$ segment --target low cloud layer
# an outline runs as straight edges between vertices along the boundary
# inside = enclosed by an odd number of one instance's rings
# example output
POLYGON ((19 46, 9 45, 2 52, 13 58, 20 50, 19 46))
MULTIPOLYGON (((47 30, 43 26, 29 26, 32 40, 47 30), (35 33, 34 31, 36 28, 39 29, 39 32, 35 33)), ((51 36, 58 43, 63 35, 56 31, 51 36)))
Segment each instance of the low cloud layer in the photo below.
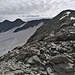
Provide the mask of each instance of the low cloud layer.
POLYGON ((73 0, 74 1, 70 0, 0 0, 0 15, 15 15, 24 14, 25 16, 30 15, 38 15, 43 16, 47 17, 45 16, 49 17, 53 17, 59 13, 61 11, 67 9, 73 9, 74 11, 75 7, 75 1, 73 0))

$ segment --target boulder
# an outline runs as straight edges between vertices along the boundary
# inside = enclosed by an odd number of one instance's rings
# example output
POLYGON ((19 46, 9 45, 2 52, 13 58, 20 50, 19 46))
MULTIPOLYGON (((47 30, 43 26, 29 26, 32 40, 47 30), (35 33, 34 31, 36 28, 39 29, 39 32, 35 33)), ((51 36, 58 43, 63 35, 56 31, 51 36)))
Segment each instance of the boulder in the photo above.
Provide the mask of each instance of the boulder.
POLYGON ((35 64, 37 61, 37 63, 41 63, 41 61, 38 56, 35 55, 35 56, 30 57, 27 62, 28 63, 35 64))
POLYGON ((24 71, 25 74, 29 74, 30 75, 31 71, 31 69, 30 68, 26 68, 24 71))
POLYGON ((30 50, 34 53, 39 55, 40 54, 40 50, 39 50, 35 48, 30 48, 30 50))
POLYGON ((52 75, 52 70, 49 66, 47 69, 47 73, 48 75, 52 75))
POLYGON ((17 75, 18 73, 20 75, 24 73, 22 70, 17 70, 13 72, 17 75))

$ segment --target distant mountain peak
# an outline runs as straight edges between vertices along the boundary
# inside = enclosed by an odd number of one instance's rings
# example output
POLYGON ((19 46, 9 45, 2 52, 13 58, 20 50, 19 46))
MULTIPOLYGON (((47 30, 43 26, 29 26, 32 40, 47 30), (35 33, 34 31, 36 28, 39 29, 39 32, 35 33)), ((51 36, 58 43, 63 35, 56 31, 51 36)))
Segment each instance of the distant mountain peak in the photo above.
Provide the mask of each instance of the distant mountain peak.
POLYGON ((15 21, 4 20, 4 21, 0 23, 0 32, 4 32, 3 31, 5 32, 13 28, 21 25, 25 23, 25 22, 20 19, 16 19, 15 21))
POLYGON ((8 20, 4 20, 4 21, 0 23, 3 23, 12 22, 8 20))
POLYGON ((17 19, 12 22, 25 22, 19 18, 17 18, 17 19))
POLYGON ((4 20, 4 21, 0 23, 7 22, 13 22, 11 23, 16 22, 25 22, 19 18, 15 19, 17 20, 12 21, 8 20, 4 20))

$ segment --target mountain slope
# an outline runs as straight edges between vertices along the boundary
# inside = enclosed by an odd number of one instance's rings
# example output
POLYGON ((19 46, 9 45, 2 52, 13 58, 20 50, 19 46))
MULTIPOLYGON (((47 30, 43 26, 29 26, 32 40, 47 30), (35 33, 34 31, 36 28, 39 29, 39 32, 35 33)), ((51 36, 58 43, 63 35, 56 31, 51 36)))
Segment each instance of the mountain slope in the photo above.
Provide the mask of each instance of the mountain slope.
MULTIPOLYGON (((69 38, 68 36, 67 37, 65 36, 67 33, 70 34, 70 32, 74 32, 75 26, 74 26, 74 23, 75 23, 75 11, 74 10, 65 10, 60 13, 55 17, 54 18, 47 22, 47 24, 44 24, 43 26, 38 29, 37 29, 37 31, 34 33, 34 35, 29 39, 28 42, 31 42, 36 40, 47 40, 48 37, 48 40, 50 39, 51 41, 54 40, 55 41, 57 38, 56 37, 60 36, 60 35, 63 35, 60 37, 62 40, 69 40, 67 38, 69 38), (71 31, 69 32, 69 31, 71 31), (69 32, 69 33, 68 32, 69 32), (64 35, 65 34, 65 35, 64 35), (63 36, 63 37, 62 36, 63 36)), ((72 38, 72 40, 75 38, 72 38)), ((60 39, 59 39, 60 40, 60 39)))
MULTIPOLYGON (((3 28, 2 32, 0 34, 0 56, 1 56, 6 53, 10 50, 17 46, 24 45, 22 44, 26 43, 28 39, 36 30, 38 28, 48 21, 48 19, 34 20, 26 22, 23 22, 23 24, 20 23, 23 21, 16 19, 18 20, 16 20, 13 22, 8 21, 4 21, 1 25, 4 25, 3 26, 3 28), (6 30, 7 28, 7 32, 6 30)), ((2 26, 0 28, 1 30, 2 26)))

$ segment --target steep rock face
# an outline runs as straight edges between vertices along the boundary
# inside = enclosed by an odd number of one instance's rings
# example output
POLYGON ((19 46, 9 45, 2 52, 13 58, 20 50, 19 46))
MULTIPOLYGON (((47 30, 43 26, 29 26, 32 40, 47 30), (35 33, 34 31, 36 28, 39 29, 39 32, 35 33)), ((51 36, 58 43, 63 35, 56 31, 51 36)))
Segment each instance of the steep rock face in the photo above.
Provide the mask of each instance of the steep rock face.
MULTIPOLYGON (((70 18, 66 19, 66 17, 68 17, 72 12, 71 10, 68 10, 64 11, 50 21, 46 24, 37 30, 34 34, 29 40, 28 43, 27 43, 20 47, 20 46, 13 49, 3 56, 0 57, 0 74, 3 75, 75 75, 75 40, 73 39, 74 35, 74 23, 73 24, 69 24, 73 21, 74 22, 74 15, 73 17, 71 16, 70 18), (63 38, 63 34, 61 38, 61 33, 59 32, 62 32, 64 34, 66 39, 63 38), (65 25, 60 25, 63 24, 62 20, 66 20, 63 22, 68 24, 65 25), (66 13, 66 16, 63 16, 64 13, 66 13), (42 39, 40 39, 41 37, 42 35, 42 39), (70 37, 67 36, 69 35, 70 37), (66 31, 65 29, 66 27, 66 31), (70 33, 67 33, 68 32, 70 33), (66 33, 68 34, 65 34, 66 33), (71 37, 73 38, 70 38, 71 37), (68 39, 69 38, 71 39, 68 39)), ((74 11, 73 12, 74 14, 74 11)))
POLYGON ((37 30, 28 41, 29 42, 35 41, 38 40, 46 40, 50 41, 63 40, 75 40, 74 36, 75 38, 74 32, 75 34, 75 11, 71 10, 66 10, 64 11, 63 11, 60 13, 55 17, 49 21, 41 27, 38 29, 37 30), (74 37, 71 37, 72 36, 74 37))

